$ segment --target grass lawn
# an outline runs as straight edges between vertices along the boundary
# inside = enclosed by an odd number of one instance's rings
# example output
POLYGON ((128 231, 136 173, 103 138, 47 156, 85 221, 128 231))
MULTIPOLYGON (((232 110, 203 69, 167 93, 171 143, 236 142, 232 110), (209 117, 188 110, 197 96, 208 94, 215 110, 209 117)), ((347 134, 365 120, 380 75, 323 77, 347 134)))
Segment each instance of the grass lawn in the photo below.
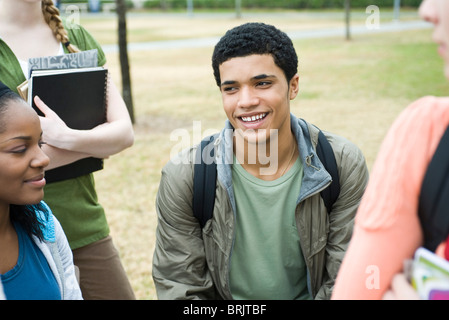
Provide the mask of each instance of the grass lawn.
MULTIPOLYGON (((155 200, 162 166, 169 160, 170 152, 179 141, 170 138, 172 131, 181 128, 192 131, 194 121, 201 121, 201 130, 220 130, 226 117, 221 106, 221 97, 213 78, 210 60, 213 47, 184 49, 165 49, 143 52, 130 52, 130 59, 136 121, 134 146, 107 160, 103 171, 96 173, 96 182, 100 200, 106 209, 113 237, 138 299, 157 299, 151 275, 156 223, 155 200)), ((300 94, 291 104, 292 112, 324 129, 343 135, 358 145, 366 155, 367 165, 371 168, 383 137, 394 119, 410 102, 424 95, 446 95, 449 91, 448 83, 443 76, 442 63, 431 40, 432 30, 424 30, 354 36, 350 42, 340 38, 328 38, 294 41, 299 57, 300 94)), ((238 20, 231 15, 189 17, 180 15, 150 16, 128 15, 129 41, 146 41, 222 35, 229 27, 251 20, 272 23, 285 31, 302 29, 343 26, 341 18, 315 19, 288 13, 275 15, 261 14, 238 20)), ((115 16, 99 18, 86 17, 80 22, 103 44, 115 43, 115 16)), ((114 81, 120 86, 118 54, 110 52, 107 57, 114 81)), ((363 23, 363 16, 358 15, 354 23, 363 23)), ((191 143, 197 142, 197 137, 192 136, 191 143)))

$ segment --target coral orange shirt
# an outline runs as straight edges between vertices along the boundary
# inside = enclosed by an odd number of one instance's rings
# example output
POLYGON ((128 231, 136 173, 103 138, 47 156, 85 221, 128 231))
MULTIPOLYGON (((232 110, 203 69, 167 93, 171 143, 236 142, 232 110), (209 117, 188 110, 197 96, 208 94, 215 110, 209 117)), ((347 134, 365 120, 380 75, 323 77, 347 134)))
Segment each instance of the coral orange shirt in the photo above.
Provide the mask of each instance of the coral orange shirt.
MULTIPOLYGON (((370 180, 356 216, 353 235, 335 283, 332 299, 380 299, 389 287, 394 274, 402 271, 404 260, 412 258, 417 248, 422 245, 423 237, 418 216, 418 201, 421 185, 427 168, 440 140, 449 124, 449 98, 424 97, 414 102, 403 111, 392 125, 382 144, 372 170, 370 180)), ((438 248, 437 253, 444 252, 443 244, 438 248)))

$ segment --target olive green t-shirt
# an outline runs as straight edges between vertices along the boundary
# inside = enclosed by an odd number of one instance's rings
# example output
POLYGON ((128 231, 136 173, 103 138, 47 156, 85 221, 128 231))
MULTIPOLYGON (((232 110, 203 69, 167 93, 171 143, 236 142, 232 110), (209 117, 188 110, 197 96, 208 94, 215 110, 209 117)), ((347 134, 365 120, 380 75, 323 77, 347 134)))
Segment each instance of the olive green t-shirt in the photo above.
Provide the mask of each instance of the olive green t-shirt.
POLYGON ((231 257, 230 282, 231 293, 234 299, 254 299, 258 300, 269 299, 284 299, 289 300, 310 298, 307 287, 307 276, 306 267, 301 248, 299 235, 295 220, 295 209, 303 174, 302 161, 298 158, 293 167, 283 176, 273 181, 264 181, 253 176, 243 169, 242 165, 234 163, 232 170, 232 175, 236 206, 235 240, 231 257))
MULTIPOLYGON (((60 222, 69 241, 70 247, 73 249, 79 248, 101 239, 109 235, 109 228, 103 207, 98 203, 93 174, 90 174, 76 178, 47 184, 44 190, 45 195, 44 200, 49 206, 54 214, 60 222)), ((19 62, 13 52, 4 41, 0 38, 0 80, 12 89, 13 91, 17 92, 17 86, 26 80, 19 62)), ((70 42, 74 44, 82 51, 93 49, 98 49, 98 65, 103 66, 106 62, 105 54, 96 40, 81 26, 76 25, 72 25, 66 28, 70 42)), ((65 53, 69 52, 64 48, 65 53)))

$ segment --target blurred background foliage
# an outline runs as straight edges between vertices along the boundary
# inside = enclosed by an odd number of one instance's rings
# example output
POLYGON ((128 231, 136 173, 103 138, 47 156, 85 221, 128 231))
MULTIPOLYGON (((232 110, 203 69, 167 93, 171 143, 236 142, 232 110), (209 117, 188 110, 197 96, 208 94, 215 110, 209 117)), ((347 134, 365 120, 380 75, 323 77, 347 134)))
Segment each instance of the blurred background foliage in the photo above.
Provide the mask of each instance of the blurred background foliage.
MULTIPOLYGON (((237 1, 240 1, 241 8, 252 9, 258 8, 263 9, 271 8, 284 9, 322 9, 343 8, 345 0, 191 0, 193 6, 197 9, 230 9, 235 7, 237 1)), ((165 10, 186 8, 188 0, 126 0, 128 8, 147 9, 161 9, 165 10)), ((391 8, 394 4, 394 0, 350 0, 351 8, 365 8, 370 5, 376 5, 379 7, 391 8)), ((84 0, 60 0, 59 3, 86 3, 90 2, 111 3, 116 2, 113 0, 104 0, 100 1, 84 0)), ((417 8, 420 4, 422 0, 401 0, 401 7, 410 7, 417 8)))

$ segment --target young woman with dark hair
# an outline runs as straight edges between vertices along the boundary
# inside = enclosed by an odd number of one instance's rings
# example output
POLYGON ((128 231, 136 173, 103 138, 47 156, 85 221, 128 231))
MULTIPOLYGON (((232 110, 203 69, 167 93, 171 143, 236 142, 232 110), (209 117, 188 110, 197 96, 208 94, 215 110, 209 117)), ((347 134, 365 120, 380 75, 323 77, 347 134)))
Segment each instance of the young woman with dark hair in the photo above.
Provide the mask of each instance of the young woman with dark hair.
MULTIPOLYGON (((61 181, 46 183, 44 199, 60 222, 69 241, 73 253, 75 265, 80 269, 80 283, 84 299, 113 300, 117 299, 122 300, 136 298, 120 260, 119 254, 113 243, 104 207, 99 203, 95 185, 94 175, 91 173, 74 178, 61 181)), ((13 90, 25 81, 29 75, 27 62, 29 58, 59 55, 94 49, 98 50, 98 65, 106 67, 106 57, 101 47, 88 31, 78 24, 65 24, 52 0, 0 0, 0 80, 13 90)), ((40 118, 46 144, 42 148, 51 160, 47 170, 54 169, 88 157, 100 158, 104 159, 125 149, 133 144, 134 138, 132 124, 125 104, 113 81, 109 78, 107 93, 107 107, 106 122, 90 130, 75 130, 69 127, 42 101, 35 96, 35 103, 46 116, 40 118)))
POLYGON ((65 235, 59 223, 52 213, 50 209, 43 201, 45 181, 44 170, 49 163, 49 158, 42 150, 42 132, 38 115, 26 102, 0 82, 0 246, 0 278, 6 299, 19 300, 45 300, 78 299, 82 298, 75 274, 72 254, 65 235))

